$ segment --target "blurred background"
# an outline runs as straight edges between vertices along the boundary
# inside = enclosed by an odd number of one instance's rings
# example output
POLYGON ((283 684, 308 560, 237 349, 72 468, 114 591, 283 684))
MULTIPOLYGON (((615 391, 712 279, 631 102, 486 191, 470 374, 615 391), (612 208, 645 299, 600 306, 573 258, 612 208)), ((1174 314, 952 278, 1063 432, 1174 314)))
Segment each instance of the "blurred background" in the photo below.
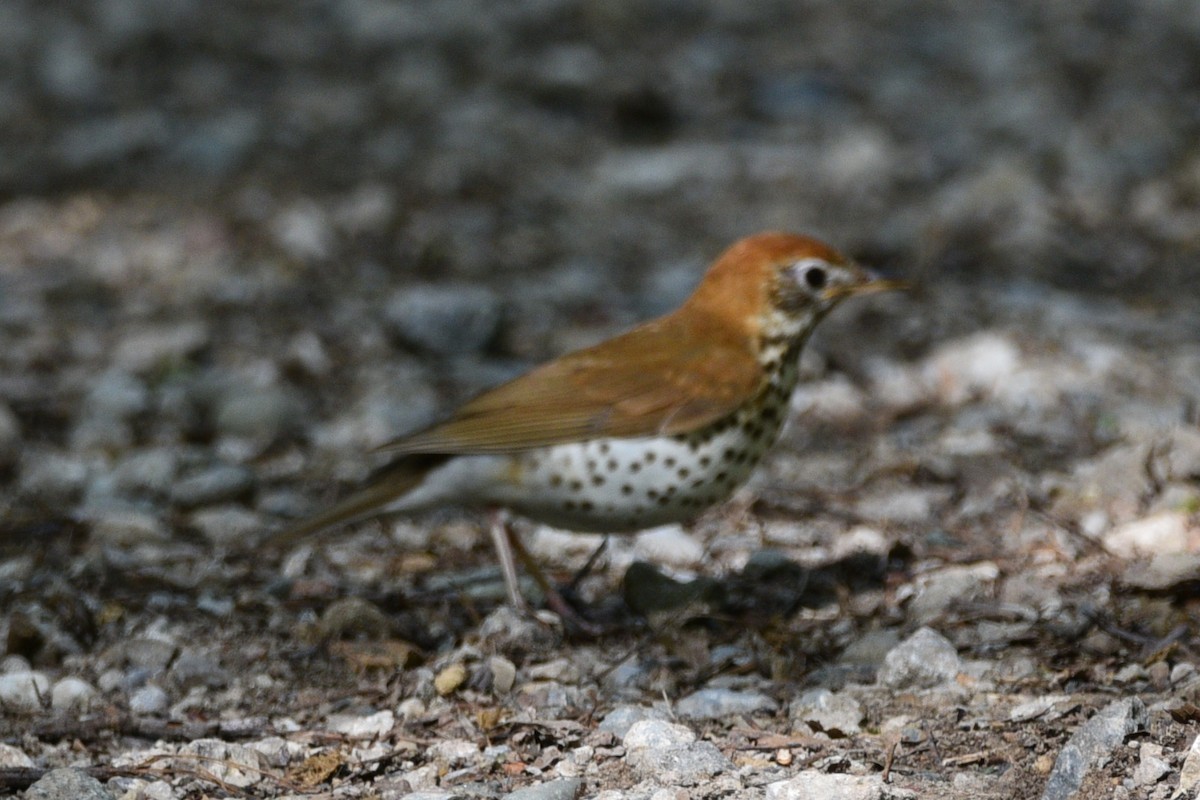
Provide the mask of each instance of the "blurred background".
MULTIPOLYGON (((515 275, 588 273, 586 292, 600 293, 614 281, 666 306, 687 289, 695 267, 736 237, 767 227, 811 231, 898 271, 975 281, 1014 277, 1136 300, 1196 296, 1200 211, 1200 7, 1193 3, 1081 0, 958 3, 951 0, 758 3, 608 0, 366 0, 207 2, 200 0, 8 1, 0 9, 0 232, 5 273, 12 273, 14 235, 30 224, 28 203, 81 203, 70 215, 107 217, 116 203, 129 215, 111 224, 157 227, 194 214, 204 220, 177 256, 187 262, 216 247, 245 276, 255 259, 286 259, 290 272, 341 287, 377 273, 508 281, 515 275)), ((100 279, 136 268, 112 263, 100 279)))
MULTIPOLYGON (((1194 339, 1200 243, 1200 4, 1118 0, 765 2, 658 0, 363 0, 220 2, 197 0, 9 0, 0 6, 0 435, 5 477, 48 510, 126 502, 106 459, 133 446, 254 440, 253 449, 226 448, 219 458, 243 463, 272 443, 305 441, 361 467, 360 450, 445 413, 456 400, 536 362, 671 308, 692 289, 706 263, 734 239, 770 227, 817 234, 865 262, 917 281, 916 294, 855 306, 829 320, 817 344, 834 368, 852 371, 869 356, 918 358, 936 344, 991 324, 1020 328, 1033 310, 1076 305, 1047 336, 1023 346, 1034 353, 1071 338, 1070 320, 1102 321, 1105 302, 1137 310, 1143 317, 1112 316, 1114 336, 1194 339), (1173 315, 1181 322, 1144 329, 1136 321, 1173 315)), ((259 508, 285 514, 289 505, 259 500, 259 508)))

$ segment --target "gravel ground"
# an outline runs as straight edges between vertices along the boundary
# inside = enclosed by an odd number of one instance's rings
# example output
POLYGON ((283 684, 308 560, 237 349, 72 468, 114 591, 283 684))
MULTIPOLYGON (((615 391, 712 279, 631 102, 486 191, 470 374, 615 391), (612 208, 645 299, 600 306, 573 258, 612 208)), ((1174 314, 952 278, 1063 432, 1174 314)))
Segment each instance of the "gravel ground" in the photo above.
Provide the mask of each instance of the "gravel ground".
MULTIPOLYGON (((1200 4, 1120 2, 699 3, 590 0, 239 3, 9 0, 0 14, 0 496, 0 789, 34 798, 630 798, 1197 798, 1200 782, 1200 4), (916 283, 913 292, 847 304, 815 336, 784 437, 747 489, 694 524, 613 539, 572 590, 605 635, 572 638, 551 614, 530 619, 509 611, 481 518, 455 511, 372 523, 282 549, 263 544, 272 530, 327 503, 375 466, 362 453, 526 367, 673 307, 724 244, 767 227, 812 233, 916 283)), ((555 578, 570 583, 603 539, 525 524, 524 541, 555 578)))

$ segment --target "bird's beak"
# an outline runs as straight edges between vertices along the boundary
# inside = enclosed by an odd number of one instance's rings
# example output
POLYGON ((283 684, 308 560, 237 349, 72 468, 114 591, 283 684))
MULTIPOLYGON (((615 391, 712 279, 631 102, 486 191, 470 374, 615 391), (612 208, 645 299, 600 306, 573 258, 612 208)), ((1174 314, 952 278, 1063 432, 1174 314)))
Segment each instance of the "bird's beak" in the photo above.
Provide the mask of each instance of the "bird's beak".
POLYGON ((890 291, 903 290, 910 288, 910 284, 906 281, 881 277, 869 270, 860 267, 858 271, 860 279, 853 283, 829 286, 822 294, 823 300, 830 301, 852 296, 890 291))

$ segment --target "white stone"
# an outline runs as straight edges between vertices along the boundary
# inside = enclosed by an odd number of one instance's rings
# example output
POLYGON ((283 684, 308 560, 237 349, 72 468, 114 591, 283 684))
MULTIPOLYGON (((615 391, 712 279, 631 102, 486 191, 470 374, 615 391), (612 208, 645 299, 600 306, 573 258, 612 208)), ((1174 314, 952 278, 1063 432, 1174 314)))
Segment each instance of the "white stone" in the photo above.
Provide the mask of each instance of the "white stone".
POLYGON ((1129 522, 1116 528, 1103 537, 1104 546, 1117 556, 1128 558, 1166 553, 1188 552, 1195 544, 1200 544, 1200 530, 1191 526, 1188 515, 1180 512, 1165 512, 1129 522))
POLYGON ((154 715, 165 710, 169 701, 168 695, 161 687, 151 684, 139 688, 130 696, 129 705, 131 712, 140 715, 154 715))
POLYGON ((871 775, 826 774, 816 770, 805 770, 786 780, 771 783, 766 785, 766 800, 915 800, 917 794, 884 782, 881 776, 871 775))
POLYGON ((696 742, 696 735, 689 727, 660 720, 649 719, 636 722, 631 726, 623 738, 623 743, 628 750, 643 748, 663 748, 684 746, 696 742))
POLYGON ((23 751, 16 747, 0 742, 0 769, 17 768, 30 768, 35 766, 33 760, 23 751))
POLYGON ((34 712, 42 709, 43 698, 48 698, 51 687, 50 681, 44 674, 34 671, 12 672, 0 675, 0 709, 13 711, 34 712))
POLYGON ((88 682, 76 677, 66 677, 55 683, 51 691, 51 704, 54 709, 61 710, 85 709, 89 706, 96 695, 96 689, 88 682))
MULTIPOLYGON (((204 764, 204 769, 222 781, 236 787, 245 788, 260 782, 264 777, 264 759, 260 753, 246 746, 214 739, 199 739, 183 745, 179 750, 180 756, 195 756, 200 758, 199 763, 204 764)), ((190 758, 181 758, 173 763, 176 768, 195 769, 198 760, 190 758)))
POLYGON ((391 710, 384 710, 373 714, 364 716, 354 715, 331 715, 328 721, 331 730, 356 738, 376 738, 384 736, 391 732, 395 725, 395 716, 391 710))
POLYGON ((939 348, 926 361, 924 367, 925 377, 947 405, 960 405, 978 394, 993 395, 1018 371, 1021 358, 1019 348, 1007 338, 995 333, 981 333, 968 338, 951 342, 939 348))
POLYGON ((451 739, 434 743, 426 750, 428 757, 443 761, 452 766, 462 765, 471 763, 478 756, 480 749, 477 744, 471 741, 451 739))
POLYGON ((704 547, 698 540, 691 536, 679 525, 666 525, 643 532, 636 537, 634 548, 639 557, 655 563, 678 567, 694 567, 702 561, 704 554, 704 547))

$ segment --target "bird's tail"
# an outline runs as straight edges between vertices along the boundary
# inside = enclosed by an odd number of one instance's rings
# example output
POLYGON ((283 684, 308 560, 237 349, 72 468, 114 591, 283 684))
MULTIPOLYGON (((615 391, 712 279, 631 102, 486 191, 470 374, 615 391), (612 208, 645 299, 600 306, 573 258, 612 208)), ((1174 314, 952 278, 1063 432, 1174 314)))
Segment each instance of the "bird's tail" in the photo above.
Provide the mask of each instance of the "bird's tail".
POLYGON ((270 536, 265 543, 272 547, 286 547, 308 536, 332 527, 368 518, 380 512, 388 505, 419 485, 430 471, 448 460, 449 456, 428 454, 413 454, 398 458, 373 473, 361 488, 328 509, 308 518, 299 521, 270 536))

